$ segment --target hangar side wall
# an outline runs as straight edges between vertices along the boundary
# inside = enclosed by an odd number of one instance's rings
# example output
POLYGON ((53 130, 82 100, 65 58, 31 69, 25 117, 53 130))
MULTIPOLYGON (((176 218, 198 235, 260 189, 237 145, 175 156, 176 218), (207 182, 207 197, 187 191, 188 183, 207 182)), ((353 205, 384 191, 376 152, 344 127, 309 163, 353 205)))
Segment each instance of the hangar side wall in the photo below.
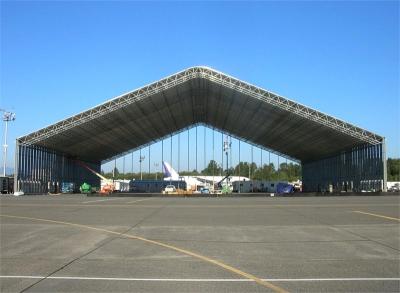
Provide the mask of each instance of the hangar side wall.
POLYGON ((328 192, 332 186, 333 191, 373 191, 386 191, 386 168, 385 164, 386 160, 385 147, 384 141, 382 144, 372 145, 367 144, 355 147, 350 150, 342 152, 339 155, 317 161, 302 163, 303 189, 304 192, 328 192))
MULTIPOLYGON (((72 158, 66 155, 50 149, 35 145, 28 145, 22 144, 17 141, 16 145, 14 191, 22 191, 26 194, 31 194, 56 193, 61 192, 62 183, 74 183, 74 187, 75 191, 79 191, 79 187, 84 181, 94 186, 100 187, 100 181, 98 177, 88 170, 80 165, 72 158)), ((95 163, 91 162, 84 162, 87 166, 100 173, 101 163, 99 162, 95 163)))

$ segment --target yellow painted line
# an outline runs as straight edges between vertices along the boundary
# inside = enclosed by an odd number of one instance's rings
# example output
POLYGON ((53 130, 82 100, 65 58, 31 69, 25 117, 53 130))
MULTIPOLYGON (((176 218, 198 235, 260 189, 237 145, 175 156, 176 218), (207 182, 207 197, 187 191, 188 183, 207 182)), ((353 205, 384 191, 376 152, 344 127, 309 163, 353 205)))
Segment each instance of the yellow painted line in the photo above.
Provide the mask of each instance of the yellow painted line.
POLYGON ((382 215, 365 212, 359 211, 354 211, 352 212, 357 213, 369 215, 373 216, 387 219, 396 221, 400 222, 400 219, 398 218, 390 217, 382 215))
POLYGON ((240 276, 244 277, 257 283, 276 292, 281 293, 288 293, 288 291, 267 281, 261 279, 249 273, 244 272, 238 269, 206 256, 201 255, 194 252, 171 245, 157 241, 137 236, 122 233, 100 228, 74 223, 52 220, 39 218, 35 218, 20 216, 16 216, 4 214, 0 214, 1 217, 23 219, 39 221, 52 223, 65 225, 82 228, 104 232, 132 239, 139 240, 166 248, 182 253, 215 265, 240 276))

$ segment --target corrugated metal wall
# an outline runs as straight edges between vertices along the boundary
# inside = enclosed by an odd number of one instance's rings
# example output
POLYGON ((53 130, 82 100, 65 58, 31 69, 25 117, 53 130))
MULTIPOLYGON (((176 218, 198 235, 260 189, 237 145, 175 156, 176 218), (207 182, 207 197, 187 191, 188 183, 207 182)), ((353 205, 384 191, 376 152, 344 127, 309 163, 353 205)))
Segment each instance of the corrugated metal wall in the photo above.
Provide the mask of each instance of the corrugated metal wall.
MULTIPOLYGON (((18 191, 22 191, 27 194, 41 194, 50 192, 55 193, 60 192, 62 183, 74 183, 77 192, 79 187, 83 182, 87 182, 93 186, 100 187, 100 179, 90 171, 80 165, 72 158, 41 146, 20 144, 17 140, 15 159, 15 169, 14 190, 18 191)), ((101 162, 83 162, 95 171, 100 172, 101 162)))
POLYGON ((312 162, 302 163, 303 191, 308 192, 328 192, 332 186, 333 191, 352 191, 359 192, 364 190, 369 191, 373 190, 378 191, 386 189, 386 171, 385 162, 386 158, 384 144, 370 145, 368 144, 355 147, 350 150, 343 152, 336 156, 312 162))
MULTIPOLYGON (((386 164, 385 143, 374 145, 367 144, 355 147, 336 156, 312 162, 302 163, 303 192, 329 192, 331 186, 333 191, 381 191, 386 191, 386 164)), ((22 191, 27 194, 55 193, 60 191, 62 183, 74 183, 76 192, 82 183, 86 182, 96 187, 100 186, 100 179, 87 169, 81 166, 71 157, 43 147, 34 145, 25 145, 17 142, 14 187, 14 191, 22 191)), ((83 162, 98 173, 101 168, 101 162, 83 162)))

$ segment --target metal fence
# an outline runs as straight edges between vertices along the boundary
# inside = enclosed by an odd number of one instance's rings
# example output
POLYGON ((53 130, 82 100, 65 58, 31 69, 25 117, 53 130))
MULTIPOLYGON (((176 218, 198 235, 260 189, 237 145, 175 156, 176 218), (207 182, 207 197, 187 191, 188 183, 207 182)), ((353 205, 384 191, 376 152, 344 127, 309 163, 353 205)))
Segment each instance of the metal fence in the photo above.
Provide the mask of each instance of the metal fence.
POLYGON ((381 144, 372 145, 368 144, 355 147, 350 150, 343 152, 336 156, 312 162, 302 163, 303 191, 307 192, 352 191, 358 192, 365 191, 386 191, 386 160, 385 141, 381 144))
MULTIPOLYGON (((69 184, 73 187, 74 191, 78 191, 81 184, 85 182, 97 187, 100 187, 100 179, 88 170, 77 163, 74 159, 69 156, 50 149, 35 145, 28 145, 17 142, 16 147, 15 160, 14 191, 22 191, 27 194, 57 193, 61 191, 62 184, 69 184)), ((83 162, 88 166, 94 170, 100 172, 101 162, 83 162)))

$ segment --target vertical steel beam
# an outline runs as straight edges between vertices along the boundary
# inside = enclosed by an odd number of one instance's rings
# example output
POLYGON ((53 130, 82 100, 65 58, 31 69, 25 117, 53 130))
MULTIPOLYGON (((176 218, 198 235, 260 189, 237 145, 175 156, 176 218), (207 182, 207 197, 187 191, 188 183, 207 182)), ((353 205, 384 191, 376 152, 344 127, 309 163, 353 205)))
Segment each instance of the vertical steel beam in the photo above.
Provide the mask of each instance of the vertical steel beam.
POLYGON ((125 179, 125 161, 126 157, 125 159, 126 155, 124 155, 123 158, 123 171, 122 172, 125 179))
POLYGON ((206 161, 206 127, 204 126, 203 125, 204 129, 204 140, 203 142, 204 148, 203 152, 204 158, 203 157, 204 163, 204 170, 207 166, 205 165, 207 164, 206 161))
POLYGON ((239 160, 238 168, 239 176, 239 181, 238 192, 241 193, 241 172, 240 165, 241 161, 240 163, 241 157, 240 158, 241 150, 241 146, 240 142, 241 142, 239 138, 238 144, 239 150, 238 154, 239 160))
POLYGON ((13 188, 14 192, 20 191, 18 190, 19 170, 20 159, 19 155, 20 153, 19 146, 19 142, 17 138, 16 140, 15 147, 15 151, 14 168, 14 184, 13 188))
MULTIPOLYGON (((213 128, 212 131, 212 152, 213 168, 213 177, 215 176, 215 149, 214 132, 215 132, 213 128)), ((214 179, 214 177, 213 179, 213 191, 215 186, 214 179)))
POLYGON ((131 157, 131 176, 133 176, 133 172, 134 162, 133 156, 133 152, 132 150, 131 157))
POLYGON ((171 133, 170 140, 170 154, 171 168, 172 170, 173 162, 172 164, 173 154, 173 144, 172 135, 171 133))
POLYGON ((249 170, 249 174, 250 178, 248 179, 252 180, 251 177, 253 175, 252 173, 253 169, 252 171, 253 163, 253 145, 251 145, 251 162, 249 170))
POLYGON ((386 149, 386 140, 384 137, 382 144, 382 159, 383 177, 383 182, 382 191, 387 192, 387 166, 386 149))
POLYGON ((32 149, 29 145, 27 148, 28 161, 28 165, 27 180, 28 181, 27 188, 28 189, 30 193, 34 192, 32 189, 33 182, 32 173, 33 160, 32 159, 32 149))
POLYGON ((196 132, 196 137, 195 141, 196 141, 195 151, 196 155, 195 156, 195 160, 196 172, 198 172, 198 162, 197 158, 198 154, 197 151, 198 153, 198 137, 197 133, 198 131, 198 127, 196 124, 196 130, 195 128, 196 132))
POLYGON ((151 170, 151 152, 150 147, 151 147, 149 144, 148 149, 148 172, 150 176, 151 170))
POLYGON ((223 137, 223 133, 221 130, 221 168, 222 170, 221 175, 223 174, 224 162, 224 144, 223 137))

